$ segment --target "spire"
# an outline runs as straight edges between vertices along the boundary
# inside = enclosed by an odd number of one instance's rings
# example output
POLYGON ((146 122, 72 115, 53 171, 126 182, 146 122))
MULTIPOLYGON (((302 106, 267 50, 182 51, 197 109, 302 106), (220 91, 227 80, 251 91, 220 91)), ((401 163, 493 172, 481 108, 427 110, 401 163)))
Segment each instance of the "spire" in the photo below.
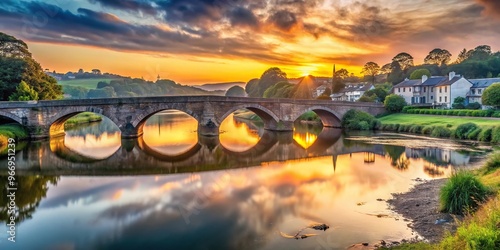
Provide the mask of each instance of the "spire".
POLYGON ((160 79, 160 75, 158 73, 157 80, 158 82, 160 79))

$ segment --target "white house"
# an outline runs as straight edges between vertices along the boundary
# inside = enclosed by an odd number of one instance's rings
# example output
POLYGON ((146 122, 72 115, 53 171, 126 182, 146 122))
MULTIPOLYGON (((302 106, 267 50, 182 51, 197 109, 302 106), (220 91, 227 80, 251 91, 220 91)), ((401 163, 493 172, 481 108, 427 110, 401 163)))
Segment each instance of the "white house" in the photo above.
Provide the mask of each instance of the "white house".
POLYGON ((467 99, 468 103, 472 103, 476 102, 482 105, 482 95, 485 89, 490 86, 494 83, 500 83, 500 78, 484 78, 482 79, 469 79, 469 81, 473 84, 470 90, 467 94, 467 99))
POLYGON ((334 101, 349 101, 354 102, 358 100, 366 91, 371 90, 375 88, 372 84, 360 84, 356 85, 349 85, 342 90, 338 93, 335 93, 330 96, 334 101))
POLYGON ((463 97, 465 98, 467 94, 470 90, 473 84, 462 76, 454 74, 456 72, 450 72, 447 80, 441 82, 436 85, 435 90, 435 103, 438 105, 444 106, 450 109, 453 102, 456 97, 463 97))

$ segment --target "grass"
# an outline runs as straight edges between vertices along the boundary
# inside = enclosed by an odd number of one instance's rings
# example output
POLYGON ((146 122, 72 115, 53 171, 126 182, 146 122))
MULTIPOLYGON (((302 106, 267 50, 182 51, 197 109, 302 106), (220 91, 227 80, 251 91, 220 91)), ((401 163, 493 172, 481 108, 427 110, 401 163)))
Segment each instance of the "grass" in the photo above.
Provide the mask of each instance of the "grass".
POLYGON ((442 188, 440 194, 441 211, 443 212, 461 215, 475 211, 480 204, 484 203, 490 194, 490 190, 471 172, 467 171, 459 171, 451 176, 451 177, 442 188))
POLYGON ((405 124, 425 126, 434 126, 443 125, 450 129, 456 129, 460 125, 467 122, 471 122, 476 124, 482 128, 487 128, 500 125, 500 119, 492 119, 477 117, 460 117, 438 116, 425 115, 409 114, 391 114, 378 119, 384 124, 405 124))
POLYGON ((109 82, 114 79, 106 78, 97 78, 93 79, 81 79, 69 80, 59 81, 58 83, 61 85, 75 86, 82 87, 89 89, 96 89, 97 85, 97 83, 101 81, 109 83, 109 82))
MULTIPOLYGON (((461 182, 460 186, 469 189, 477 184, 467 184, 466 179, 477 178, 495 193, 488 201, 477 202, 480 206, 477 211, 469 213, 459 225, 456 232, 452 234, 448 232, 441 242, 435 244, 431 244, 423 242, 403 244, 390 249, 486 249, 500 249, 500 152, 496 151, 489 158, 482 168, 472 172, 463 173, 458 173, 455 182, 461 182)), ((449 195, 461 196, 464 199, 472 194, 468 191, 460 190, 454 190, 457 192, 449 195)), ((450 188, 445 186, 443 189, 450 188)))
POLYGON ((100 115, 90 112, 84 112, 79 114, 69 119, 65 122, 65 127, 69 127, 78 125, 79 124, 89 123, 98 121, 102 121, 102 117, 100 115))
POLYGON ((9 138, 13 138, 18 142, 21 140, 26 140, 29 136, 28 132, 20 125, 18 124, 6 124, 4 125, 0 125, 0 156, 5 155, 6 155, 7 151, 8 140, 9 138))

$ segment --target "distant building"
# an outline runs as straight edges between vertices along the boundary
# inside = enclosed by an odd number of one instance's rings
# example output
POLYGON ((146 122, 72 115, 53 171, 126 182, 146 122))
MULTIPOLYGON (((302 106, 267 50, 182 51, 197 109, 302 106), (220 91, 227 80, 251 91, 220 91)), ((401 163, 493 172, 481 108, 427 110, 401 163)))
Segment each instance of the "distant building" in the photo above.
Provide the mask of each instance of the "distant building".
POLYGON ((349 85, 348 85, 343 89, 337 93, 330 95, 333 101, 347 101, 354 102, 358 100, 366 91, 371 90, 375 88, 372 84, 368 84, 364 83, 365 84, 349 85))
POLYGON ((412 80, 406 79, 402 82, 394 86, 392 92, 405 98, 406 102, 410 104, 428 104, 437 105, 450 108, 455 98, 460 96, 465 97, 469 91, 473 84, 462 76, 454 74, 456 72, 450 72, 448 76, 427 77, 425 74, 422 79, 412 80))
POLYGON ((500 82, 500 78, 485 78, 481 79, 469 79, 469 80, 472 84, 472 86, 466 96, 468 103, 472 103, 476 102, 482 105, 482 95, 485 89, 490 86, 494 83, 500 82))
POLYGON ((323 94, 328 86, 326 85, 322 85, 318 87, 314 90, 316 91, 313 91, 312 95, 314 99, 323 94))

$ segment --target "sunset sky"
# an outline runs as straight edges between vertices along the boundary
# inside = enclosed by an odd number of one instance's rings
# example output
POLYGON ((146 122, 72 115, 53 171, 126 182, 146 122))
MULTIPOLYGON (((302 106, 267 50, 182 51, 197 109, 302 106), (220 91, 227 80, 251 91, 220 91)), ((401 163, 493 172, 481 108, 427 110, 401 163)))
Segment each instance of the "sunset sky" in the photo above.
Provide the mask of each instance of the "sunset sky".
POLYGON ((81 68, 87 71, 98 67, 101 71, 154 80, 157 75, 185 84, 197 84, 210 82, 245 81, 258 77, 269 67, 278 66, 291 77, 307 75, 330 75, 333 63, 359 76, 362 65, 369 61, 376 61, 381 67, 399 52, 407 52, 414 56, 416 63, 421 63, 428 52, 437 47, 449 50, 455 59, 461 49, 470 49, 482 44, 491 45, 494 52, 500 50, 500 0, 267 0, 77 0, 27 1, 1 0, 0 5, 0 31, 9 34, 26 41, 34 57, 45 68, 59 72, 76 71, 81 68))

